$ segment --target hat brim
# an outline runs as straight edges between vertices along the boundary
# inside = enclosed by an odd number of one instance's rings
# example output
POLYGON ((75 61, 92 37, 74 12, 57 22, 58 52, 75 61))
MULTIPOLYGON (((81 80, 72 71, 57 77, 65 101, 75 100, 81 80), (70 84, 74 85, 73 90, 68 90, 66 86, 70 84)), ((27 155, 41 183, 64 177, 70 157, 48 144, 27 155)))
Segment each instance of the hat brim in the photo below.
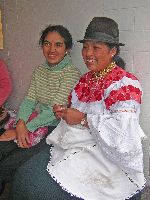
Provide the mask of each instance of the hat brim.
POLYGON ((87 41, 91 41, 100 42, 114 44, 120 46, 125 46, 125 44, 121 43, 114 43, 107 41, 100 40, 96 39, 81 39, 83 40, 79 40, 76 42, 83 43, 87 41))

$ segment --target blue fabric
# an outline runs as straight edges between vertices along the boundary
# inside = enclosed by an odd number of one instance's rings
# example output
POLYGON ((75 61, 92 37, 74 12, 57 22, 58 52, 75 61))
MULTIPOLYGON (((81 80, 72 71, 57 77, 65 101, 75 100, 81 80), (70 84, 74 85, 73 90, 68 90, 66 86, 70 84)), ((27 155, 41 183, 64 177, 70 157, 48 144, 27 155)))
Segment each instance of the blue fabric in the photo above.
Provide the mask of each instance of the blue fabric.
POLYGON ((129 199, 130 200, 141 200, 141 192, 138 193, 129 199))
MULTIPOLYGON (((19 148, 15 142, 13 141, 0 142, 0 186, 2 182, 10 182, 16 170, 17 169, 33 156, 41 151, 45 148, 46 144, 45 145, 46 135, 45 138, 41 140, 38 144, 28 149, 19 148)), ((48 134, 52 133, 50 132, 56 127, 49 127, 49 132, 48 134)))
POLYGON ((61 188, 51 177, 46 170, 47 165, 50 157, 50 146, 46 144, 45 145, 45 149, 43 150, 39 153, 34 156, 20 167, 17 171, 14 177, 12 189, 9 199, 10 200, 77 200, 80 199, 72 196, 61 188))

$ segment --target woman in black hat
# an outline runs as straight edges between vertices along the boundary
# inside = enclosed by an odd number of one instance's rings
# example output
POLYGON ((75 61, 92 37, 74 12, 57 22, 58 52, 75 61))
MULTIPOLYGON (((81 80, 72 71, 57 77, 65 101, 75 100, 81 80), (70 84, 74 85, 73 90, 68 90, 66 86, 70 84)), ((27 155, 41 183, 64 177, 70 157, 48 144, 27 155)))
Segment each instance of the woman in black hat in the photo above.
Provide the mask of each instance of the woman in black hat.
POLYGON ((142 90, 138 79, 132 74, 127 72, 121 68, 124 63, 119 57, 119 47, 123 45, 119 40, 119 32, 117 23, 112 19, 104 17, 95 17, 90 23, 86 30, 84 39, 79 41, 83 44, 82 55, 85 63, 90 71, 82 76, 78 83, 75 87, 70 96, 70 107, 66 108, 60 105, 55 105, 53 110, 57 118, 61 119, 61 121, 55 130, 47 138, 47 143, 51 145, 51 153, 49 153, 49 148, 47 147, 20 168, 16 174, 13 186, 11 199, 20 200, 44 199, 59 200, 77 199, 79 198, 87 200, 124 200, 126 199, 135 200, 140 200, 140 192, 145 184, 143 169, 143 157, 141 141, 145 136, 139 124, 139 118, 142 90), (28 174, 25 178, 24 174, 28 174))

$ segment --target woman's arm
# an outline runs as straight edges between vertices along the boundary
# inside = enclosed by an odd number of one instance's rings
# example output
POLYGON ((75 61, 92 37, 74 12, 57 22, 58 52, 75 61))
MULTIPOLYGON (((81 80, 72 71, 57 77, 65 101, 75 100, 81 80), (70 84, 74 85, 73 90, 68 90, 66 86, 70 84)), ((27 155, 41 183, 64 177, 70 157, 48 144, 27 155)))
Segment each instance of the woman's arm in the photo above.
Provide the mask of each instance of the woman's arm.
POLYGON ((12 85, 9 73, 8 72, 7 67, 3 61, 1 59, 0 61, 0 106, 2 106, 5 102, 9 96, 12 90, 12 85))
POLYGON ((138 81, 130 81, 130 83, 128 79, 128 84, 126 89, 124 83, 119 83, 113 91, 109 92, 105 100, 107 111, 100 115, 92 114, 88 114, 87 117, 88 124, 92 135, 96 139, 97 143, 103 151, 103 152, 107 157, 110 160, 121 167, 121 168, 127 172, 132 172, 136 171, 141 172, 143 171, 143 155, 142 150, 141 139, 145 136, 139 124, 139 116, 141 97, 142 93, 140 85, 138 81))
POLYGON ((71 125, 75 125, 79 124, 88 128, 87 116, 88 115, 84 113, 79 111, 79 110, 72 108, 68 108, 63 105, 54 105, 53 110, 53 111, 55 114, 56 118, 61 119, 61 118, 65 120, 67 124, 71 125))
POLYGON ((37 103, 36 92, 36 84, 35 79, 36 69, 33 73, 29 87, 26 95, 19 108, 18 114, 17 117, 17 122, 20 118, 21 119, 26 123, 28 119, 31 114, 35 109, 37 103))
POLYGON ((19 110, 17 115, 16 124, 17 122, 16 127, 17 139, 19 146, 23 148, 27 148, 29 147, 28 144, 29 140, 28 133, 27 122, 31 114, 35 109, 37 102, 36 98, 35 83, 35 73, 34 71, 31 81, 28 91, 28 92, 26 96, 22 102, 19 108, 19 110))

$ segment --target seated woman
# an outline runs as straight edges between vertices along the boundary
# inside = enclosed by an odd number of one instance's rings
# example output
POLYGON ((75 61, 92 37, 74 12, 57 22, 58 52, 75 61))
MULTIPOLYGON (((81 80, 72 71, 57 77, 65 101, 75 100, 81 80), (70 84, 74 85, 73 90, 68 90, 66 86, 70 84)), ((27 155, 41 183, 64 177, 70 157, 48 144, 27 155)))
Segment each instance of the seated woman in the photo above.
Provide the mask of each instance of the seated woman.
POLYGON ((143 171, 143 156, 141 140, 145 136, 139 124, 139 118, 142 90, 138 79, 132 74, 122 69, 120 63, 124 64, 118 55, 120 46, 124 45, 119 42, 119 32, 118 25, 114 20, 104 17, 95 17, 90 23, 86 30, 84 39, 79 41, 83 44, 82 55, 85 63, 90 71, 82 76, 72 92, 70 98, 71 107, 67 108, 60 105, 55 105, 53 109, 57 118, 62 119, 59 124, 47 138, 47 143, 51 145, 51 151, 48 146, 21 166, 17 171, 14 177, 10 200, 50 200, 74 200, 78 199, 93 200, 126 200, 124 199, 137 200, 141 199, 139 191, 144 187, 145 181, 143 171))
POLYGON ((9 115, 5 108, 4 109, 4 105, 6 101, 10 95, 10 94, 12 90, 12 84, 10 76, 6 65, 3 60, 0 60, 0 128, 2 128, 7 120, 8 120, 9 116, 9 115))
POLYGON ((20 106, 17 118, 15 127, 10 126, 10 130, 6 130, 6 132, 2 135, 0 139, 3 142, 0 142, 0 179, 1 183, 5 181, 9 180, 16 168, 28 159, 34 154, 40 151, 42 147, 40 140, 49 132, 55 128, 59 121, 55 116, 53 112, 53 107, 55 103, 65 105, 67 104, 69 94, 78 80, 79 80, 80 74, 79 70, 72 64, 71 59, 69 52, 72 47, 72 39, 71 35, 67 29, 61 25, 49 25, 42 32, 39 42, 46 60, 44 64, 39 65, 35 70, 26 96, 20 106), (16 143, 14 143, 13 139, 16 139, 16 143))

